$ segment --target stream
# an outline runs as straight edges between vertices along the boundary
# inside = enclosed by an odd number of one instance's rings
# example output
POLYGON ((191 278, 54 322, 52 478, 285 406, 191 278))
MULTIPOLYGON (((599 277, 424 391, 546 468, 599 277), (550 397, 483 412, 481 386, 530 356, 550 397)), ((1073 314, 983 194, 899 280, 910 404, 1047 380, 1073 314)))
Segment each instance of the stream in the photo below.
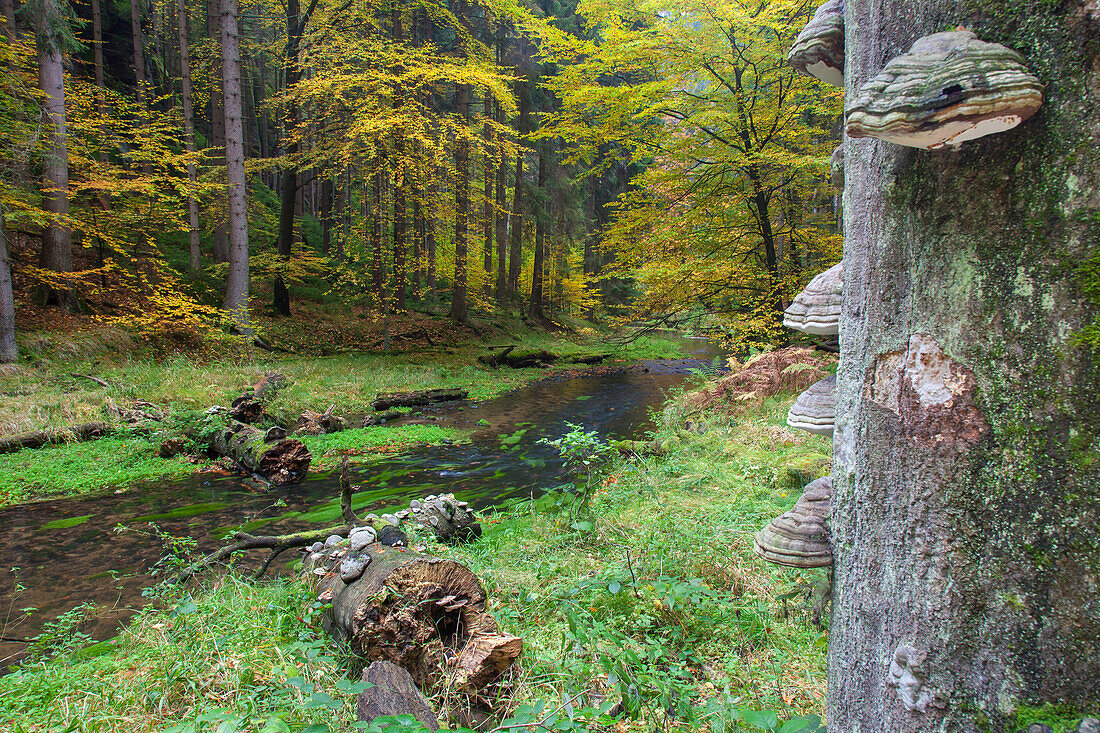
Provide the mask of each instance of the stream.
MULTIPOLYGON (((28 639, 42 632, 44 623, 87 601, 97 608, 81 629, 96 639, 110 638, 144 601, 141 591, 155 582, 148 571, 163 554, 163 544, 148 532, 150 521, 169 535, 195 537, 200 551, 217 549, 226 533, 239 528, 262 534, 279 534, 337 523, 339 515, 338 469, 314 472, 301 484, 259 492, 240 477, 205 473, 130 486, 90 498, 51 500, 0 510, 0 635, 28 639), (118 525, 130 526, 130 531, 116 532, 118 525), (29 616, 20 609, 36 608, 29 616)), ((352 465, 352 482, 362 486, 353 499, 359 515, 385 508, 392 510, 427 494, 452 493, 480 508, 536 495, 570 482, 555 448, 537 441, 562 436, 571 421, 610 439, 643 437, 653 426, 649 411, 660 408, 671 389, 681 386, 696 370, 709 369, 722 350, 709 340, 685 338, 682 345, 690 359, 641 361, 620 370, 594 369, 576 376, 554 375, 482 403, 462 402, 422 409, 423 417, 402 419, 476 430, 468 444, 426 446, 352 465)), ((0 671, 17 658, 25 645, 0 641, 0 671)), ((282 568, 298 559, 298 554, 287 552, 282 568)))

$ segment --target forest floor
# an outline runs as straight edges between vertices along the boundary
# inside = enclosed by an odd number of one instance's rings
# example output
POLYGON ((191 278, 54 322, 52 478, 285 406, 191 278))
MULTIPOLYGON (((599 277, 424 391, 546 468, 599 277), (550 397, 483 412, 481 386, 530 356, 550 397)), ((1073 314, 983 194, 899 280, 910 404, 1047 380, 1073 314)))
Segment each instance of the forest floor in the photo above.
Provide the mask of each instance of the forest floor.
MULTIPOLYGON (((578 493, 555 493, 503 507, 483 517, 484 537, 458 548, 429 543, 427 552, 463 561, 484 580, 501 628, 525 639, 521 665, 492 699, 496 721, 544 706, 547 713, 568 702, 577 717, 604 700, 623 700, 627 714, 616 730, 776 730, 797 716, 821 714, 825 691, 825 631, 814 624, 808 596, 824 571, 797 571, 763 563, 752 552, 753 533, 792 505, 805 481, 828 471, 829 440, 782 427, 793 392, 787 392, 730 413, 681 400, 668 403, 657 438, 667 452, 662 456, 625 456, 599 445, 608 462, 578 483, 578 493)), ((319 608, 300 581, 255 582, 230 574, 190 588, 167 590, 114 640, 81 649, 78 614, 60 619, 34 648, 31 662, 0 680, 0 721, 16 732, 44 730, 78 721, 84 729, 110 731, 212 731, 228 720, 228 730, 346 730, 355 719, 353 680, 346 677, 349 660, 333 649, 318 621, 319 608)), ((432 702, 438 710, 462 705, 460 696, 442 690, 432 702)))
MULTIPOLYGON (((192 344, 140 343, 123 330, 106 327, 87 317, 62 316, 50 309, 27 309, 20 315, 20 363, 0 366, 0 437, 107 420, 107 399, 123 407, 134 401, 151 402, 170 416, 215 405, 227 405, 269 371, 278 371, 293 380, 267 408, 271 414, 291 423, 306 409, 321 412, 334 404, 336 414, 357 416, 372 412, 370 403, 378 393, 444 387, 464 388, 474 400, 486 399, 576 365, 557 364, 548 368, 490 369, 476 360, 490 346, 518 344, 520 348, 542 349, 564 356, 607 352, 611 363, 681 355, 672 341, 647 336, 615 348, 609 334, 584 323, 530 324, 516 317, 460 328, 446 318, 413 312, 385 322, 366 313, 351 312, 320 304, 303 304, 293 319, 258 318, 256 326, 270 344, 294 353, 275 353, 255 348, 242 339, 224 335, 192 344), (390 332, 390 351, 381 352, 386 327, 390 332)), ((126 429, 97 441, 64 443, 0 456, 0 507, 51 497, 91 493, 136 481, 189 474, 210 464, 185 457, 157 458, 153 447, 167 434, 140 435, 126 429)), ((382 452, 459 437, 457 431, 422 424, 393 427, 362 427, 340 436, 306 436, 305 441, 324 467, 324 453, 347 443, 382 452)))

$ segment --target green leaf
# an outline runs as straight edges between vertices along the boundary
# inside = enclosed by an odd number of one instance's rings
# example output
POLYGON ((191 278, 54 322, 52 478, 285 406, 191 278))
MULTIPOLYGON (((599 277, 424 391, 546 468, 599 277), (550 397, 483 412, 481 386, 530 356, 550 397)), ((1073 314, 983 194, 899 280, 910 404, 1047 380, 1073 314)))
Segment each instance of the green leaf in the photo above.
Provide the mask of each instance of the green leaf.
POLYGON ((265 721, 260 733, 291 733, 291 729, 282 718, 273 715, 268 717, 265 721))
POLYGON ((816 715, 809 715, 807 716, 800 716, 789 720, 779 728, 778 733, 799 733, 803 731, 816 731, 821 723, 820 717, 816 715))
POLYGON ((755 711, 745 710, 743 713, 744 721, 752 726, 765 730, 774 730, 778 724, 778 716, 773 711, 755 711))

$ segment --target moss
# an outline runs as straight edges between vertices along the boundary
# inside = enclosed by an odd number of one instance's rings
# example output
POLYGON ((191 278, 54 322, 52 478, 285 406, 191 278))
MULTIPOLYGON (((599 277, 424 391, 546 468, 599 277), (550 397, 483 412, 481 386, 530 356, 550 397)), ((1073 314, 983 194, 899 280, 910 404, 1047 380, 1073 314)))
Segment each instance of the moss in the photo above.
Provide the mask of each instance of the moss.
POLYGON ((54 520, 43 525, 38 529, 42 530, 47 530, 64 529, 80 525, 91 519, 93 515, 86 515, 82 516, 54 520))
POLYGON ((1083 718, 1100 715, 1100 701, 1086 706, 1047 703, 1040 706, 1033 706, 1021 705, 1016 708, 1010 730, 1025 729, 1029 725, 1035 723, 1045 724, 1051 727, 1055 733, 1073 733, 1083 718))

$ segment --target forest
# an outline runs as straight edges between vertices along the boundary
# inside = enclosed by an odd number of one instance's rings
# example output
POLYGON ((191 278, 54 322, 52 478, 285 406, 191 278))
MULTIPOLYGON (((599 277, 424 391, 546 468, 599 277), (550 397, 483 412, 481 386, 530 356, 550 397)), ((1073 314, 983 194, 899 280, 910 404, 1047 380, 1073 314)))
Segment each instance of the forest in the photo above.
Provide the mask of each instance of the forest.
POLYGON ((209 733, 519 733, 1100 733, 1100 19, 1097 0, 680 0, 0 0, 0 731, 209 733))

